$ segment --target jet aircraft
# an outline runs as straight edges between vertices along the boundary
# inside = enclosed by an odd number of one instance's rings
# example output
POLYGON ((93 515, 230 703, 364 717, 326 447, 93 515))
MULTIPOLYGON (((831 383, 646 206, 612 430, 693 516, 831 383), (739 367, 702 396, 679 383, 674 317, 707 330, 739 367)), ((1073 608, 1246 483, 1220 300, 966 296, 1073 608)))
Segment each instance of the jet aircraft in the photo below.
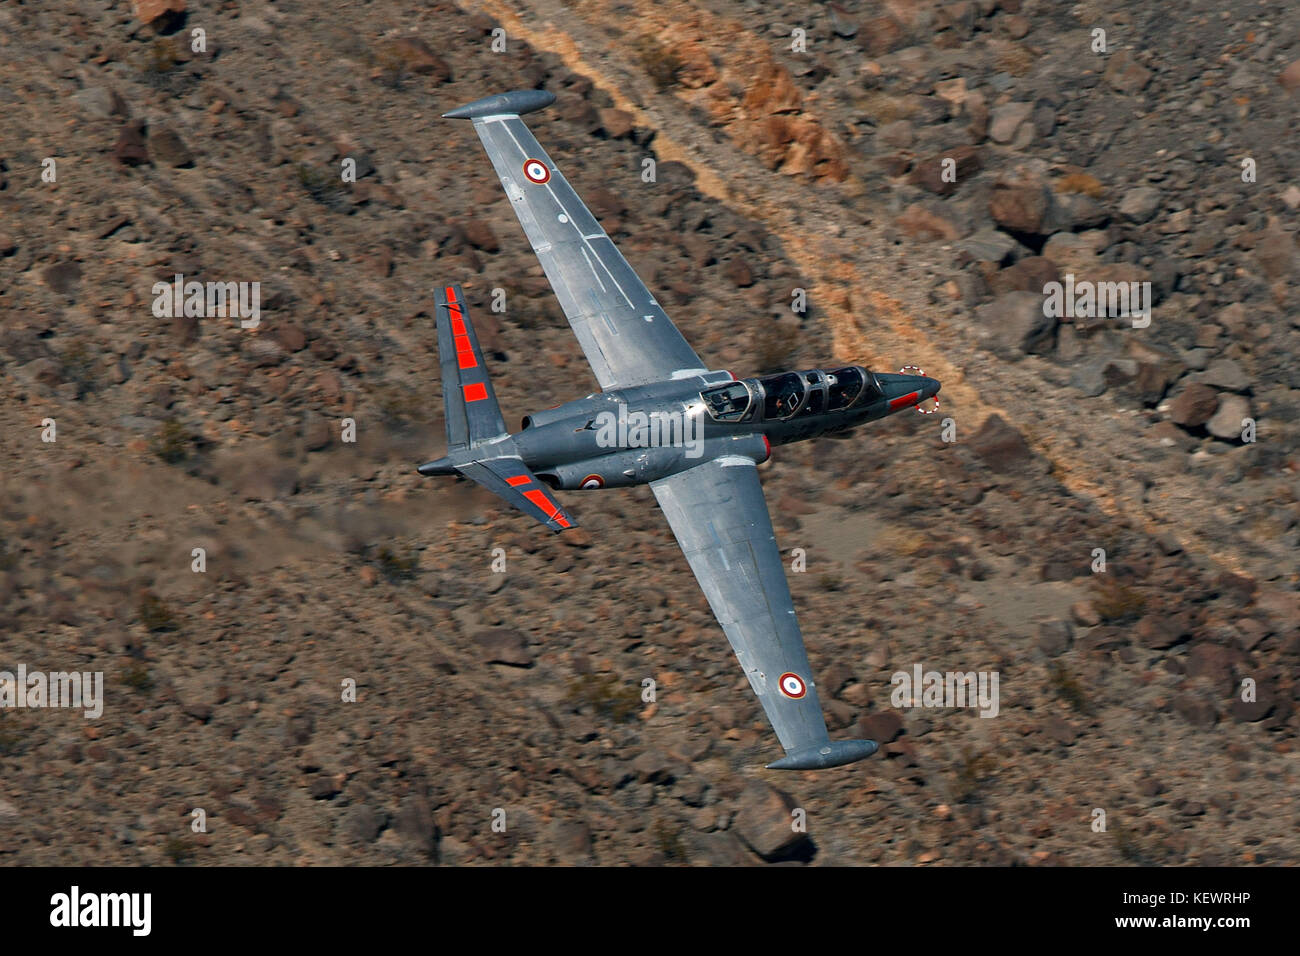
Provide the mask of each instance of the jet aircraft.
POLYGON ((554 95, 540 89, 492 95, 444 114, 445 118, 471 120, 602 390, 523 418, 521 431, 511 434, 504 423, 460 285, 448 284, 434 293, 448 444, 447 456, 418 467, 422 476, 463 474, 557 532, 577 526, 574 517, 557 502, 554 492, 649 485, 785 752, 768 769, 807 770, 835 767, 870 756, 878 746, 870 740, 830 740, 757 471, 773 447, 850 429, 934 399, 941 383, 924 375, 880 373, 855 365, 791 371, 737 380, 729 371, 709 370, 679 332, 520 117, 554 103, 554 95))

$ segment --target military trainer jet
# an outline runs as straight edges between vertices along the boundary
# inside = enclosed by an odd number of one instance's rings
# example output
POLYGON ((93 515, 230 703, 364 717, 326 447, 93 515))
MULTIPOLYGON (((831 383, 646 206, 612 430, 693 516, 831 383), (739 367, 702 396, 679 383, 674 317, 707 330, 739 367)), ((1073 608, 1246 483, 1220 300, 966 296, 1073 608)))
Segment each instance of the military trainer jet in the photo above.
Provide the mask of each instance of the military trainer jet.
POLYGON ((873 740, 830 741, 756 467, 775 446, 842 431, 933 399, 941 383, 922 375, 874 373, 858 366, 796 371, 737 381, 729 371, 708 371, 520 118, 555 101, 550 92, 532 89, 489 96, 444 114, 445 118, 470 119, 603 391, 524 417, 520 432, 509 434, 499 408, 460 286, 452 284, 436 292, 436 319, 448 442, 448 455, 418 467, 421 475, 465 475, 557 532, 577 525, 552 492, 576 490, 649 484, 786 753, 768 769, 804 770, 828 768, 860 760, 877 750, 873 740))

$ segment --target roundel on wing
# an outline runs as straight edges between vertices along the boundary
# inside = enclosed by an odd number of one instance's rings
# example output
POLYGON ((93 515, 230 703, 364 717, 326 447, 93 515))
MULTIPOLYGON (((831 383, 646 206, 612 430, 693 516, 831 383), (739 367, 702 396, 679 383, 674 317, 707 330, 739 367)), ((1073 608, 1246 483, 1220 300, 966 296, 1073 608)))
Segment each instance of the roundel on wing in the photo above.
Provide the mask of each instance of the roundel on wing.
POLYGON ((792 699, 802 699, 806 693, 806 686, 804 681, 796 674, 788 672, 780 676, 778 683, 781 693, 785 696, 792 699))
POLYGON ((526 178, 531 182, 535 184, 543 184, 549 181, 551 174, 549 169, 546 164, 538 160, 529 158, 523 165, 523 172, 526 178))

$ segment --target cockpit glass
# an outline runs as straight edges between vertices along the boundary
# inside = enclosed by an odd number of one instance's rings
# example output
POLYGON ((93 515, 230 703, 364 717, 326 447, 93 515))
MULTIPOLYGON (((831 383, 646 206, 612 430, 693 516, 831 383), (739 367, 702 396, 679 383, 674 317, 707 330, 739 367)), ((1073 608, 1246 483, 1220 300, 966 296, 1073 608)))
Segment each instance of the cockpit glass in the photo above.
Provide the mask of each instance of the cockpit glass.
POLYGON ((802 400, 805 387, 801 376, 797 373, 785 373, 780 375, 772 376, 760 380, 765 392, 764 417, 769 420, 786 418, 793 414, 802 400))
POLYGON ((750 404, 750 396, 748 388, 742 382, 733 382, 703 391, 701 395, 710 414, 716 421, 739 421, 744 415, 750 404))
POLYGON ((848 367, 830 371, 827 376, 829 388, 829 410, 833 411, 847 408, 858 397, 864 386, 864 379, 861 370, 854 367, 848 367))

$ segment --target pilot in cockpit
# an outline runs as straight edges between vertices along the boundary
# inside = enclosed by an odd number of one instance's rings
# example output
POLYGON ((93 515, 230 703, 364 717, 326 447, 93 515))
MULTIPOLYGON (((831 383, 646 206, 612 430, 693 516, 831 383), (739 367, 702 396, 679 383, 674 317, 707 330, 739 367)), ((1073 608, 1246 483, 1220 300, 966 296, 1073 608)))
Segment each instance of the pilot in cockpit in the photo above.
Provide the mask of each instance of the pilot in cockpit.
POLYGON ((702 394, 707 403, 712 416, 719 421, 736 421, 740 419, 748 407, 750 399, 748 390, 743 383, 734 382, 707 391, 702 394))

